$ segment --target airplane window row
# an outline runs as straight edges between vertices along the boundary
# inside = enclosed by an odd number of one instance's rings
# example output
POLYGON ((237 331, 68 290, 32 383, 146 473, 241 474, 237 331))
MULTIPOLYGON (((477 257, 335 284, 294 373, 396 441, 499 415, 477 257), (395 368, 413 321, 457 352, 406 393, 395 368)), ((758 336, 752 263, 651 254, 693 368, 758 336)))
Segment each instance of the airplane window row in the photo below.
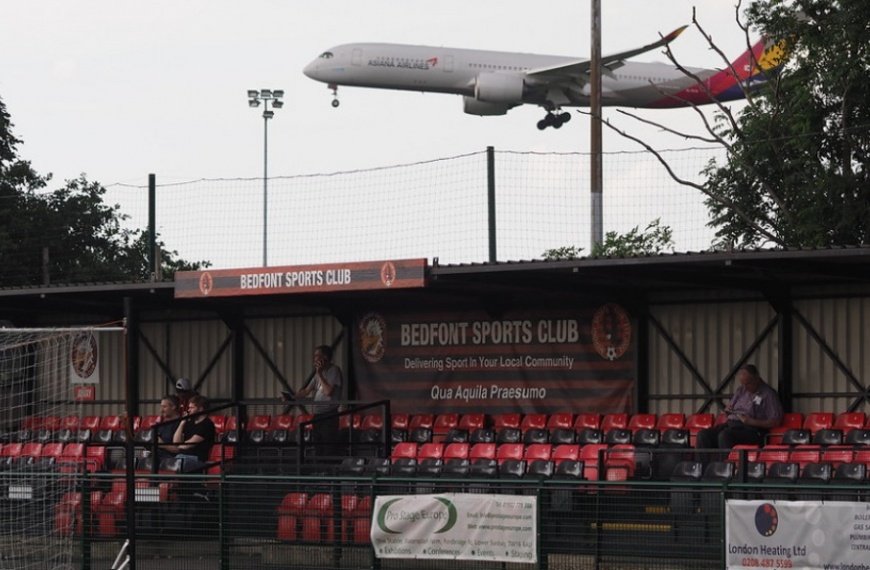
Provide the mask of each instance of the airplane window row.
POLYGON ((472 68, 495 69, 502 70, 527 71, 531 68, 525 67, 514 66, 496 65, 475 63, 471 63, 470 66, 472 68))

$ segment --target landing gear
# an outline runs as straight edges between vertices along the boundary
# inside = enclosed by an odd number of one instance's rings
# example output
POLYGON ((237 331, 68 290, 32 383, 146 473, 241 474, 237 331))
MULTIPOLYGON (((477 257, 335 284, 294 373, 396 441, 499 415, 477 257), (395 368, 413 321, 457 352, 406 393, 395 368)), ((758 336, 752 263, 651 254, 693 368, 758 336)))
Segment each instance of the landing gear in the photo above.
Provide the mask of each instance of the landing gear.
POLYGON ((540 120, 537 124, 538 130, 543 130, 551 126, 556 129, 560 128, 564 124, 571 120, 571 114, 566 112, 557 114, 552 112, 548 112, 544 119, 540 120))
POLYGON ((333 108, 338 108, 340 104, 340 101, 338 100, 337 91, 337 85, 335 84, 329 84, 328 87, 332 90, 333 96, 333 100, 331 104, 333 108))

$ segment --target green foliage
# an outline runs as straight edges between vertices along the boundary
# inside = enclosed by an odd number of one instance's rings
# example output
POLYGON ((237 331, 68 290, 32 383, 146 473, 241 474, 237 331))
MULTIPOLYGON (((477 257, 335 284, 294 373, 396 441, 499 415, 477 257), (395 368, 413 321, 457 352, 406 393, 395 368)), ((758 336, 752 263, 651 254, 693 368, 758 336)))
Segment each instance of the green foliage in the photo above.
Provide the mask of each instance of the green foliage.
POLYGON ((575 246, 566 246, 563 247, 547 250, 543 253, 543 259, 551 261, 556 260, 565 260, 579 258, 583 248, 575 246))
POLYGON ((715 131, 731 145, 724 165, 712 160, 703 171, 712 197, 706 199, 720 246, 754 247, 761 246, 813 247, 870 244, 870 79, 870 4, 864 0, 757 0, 746 12, 749 24, 774 40, 789 42, 788 60, 776 75, 771 75, 765 88, 753 98, 733 124, 720 112, 715 131))
MULTIPOLYGON (((110 206, 103 202, 105 187, 82 176, 53 191, 44 191, 50 180, 50 176, 40 176, 31 168, 30 163, 17 158, 17 145, 21 142, 12 135, 9 117, 4 104, 0 99, 0 267, 0 286, 21 286, 42 284, 47 280, 51 283, 148 280, 151 273, 148 263, 148 232, 124 227, 127 217, 121 213, 118 205, 110 206)), ((164 276, 171 276, 176 270, 195 269, 209 266, 206 262, 188 262, 177 258, 177 251, 168 252, 158 239, 164 276)))
MULTIPOLYGON (((648 224, 645 230, 642 234, 637 226, 627 233, 621 235, 616 232, 607 232, 602 242, 594 246, 590 253, 590 257, 618 257, 647 256, 673 250, 674 243, 672 237, 672 231, 670 227, 661 225, 660 219, 656 219, 648 224)), ((564 260, 578 258, 582 249, 575 246, 568 246, 545 251, 542 257, 546 260, 564 260)))

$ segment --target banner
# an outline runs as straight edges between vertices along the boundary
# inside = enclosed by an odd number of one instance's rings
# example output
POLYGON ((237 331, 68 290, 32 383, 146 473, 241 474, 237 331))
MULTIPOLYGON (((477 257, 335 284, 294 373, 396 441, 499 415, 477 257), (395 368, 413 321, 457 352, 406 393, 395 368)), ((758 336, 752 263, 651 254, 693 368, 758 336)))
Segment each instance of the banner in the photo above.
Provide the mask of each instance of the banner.
POLYGON ((70 344, 70 351, 68 356, 70 381, 73 384, 99 384, 100 380, 99 353, 100 349, 99 334, 92 331, 88 330, 76 334, 70 344))
POLYGON ((440 495, 376 496, 371 527, 371 540, 377 558, 445 559, 537 563, 537 498, 532 496, 471 494, 448 493, 440 495))
POLYGON ((409 259, 404 260, 343 263, 314 265, 195 271, 180 271, 175 274, 174 298, 226 297, 370 290, 381 290, 425 287, 426 259, 409 259))
POLYGON ((770 501, 728 500, 726 504, 726 568, 734 570, 741 569, 774 568, 828 570, 870 570, 870 503, 835 501, 770 501))
POLYGON ((579 309, 515 311, 493 319, 483 311, 443 312, 369 312, 358 316, 354 328, 354 372, 357 382, 358 399, 368 401, 391 400, 392 411, 410 413, 431 410, 435 413, 456 412, 477 412, 485 407, 488 413, 550 413, 560 411, 603 413, 631 413, 637 373, 634 326, 627 312, 614 302, 579 309))

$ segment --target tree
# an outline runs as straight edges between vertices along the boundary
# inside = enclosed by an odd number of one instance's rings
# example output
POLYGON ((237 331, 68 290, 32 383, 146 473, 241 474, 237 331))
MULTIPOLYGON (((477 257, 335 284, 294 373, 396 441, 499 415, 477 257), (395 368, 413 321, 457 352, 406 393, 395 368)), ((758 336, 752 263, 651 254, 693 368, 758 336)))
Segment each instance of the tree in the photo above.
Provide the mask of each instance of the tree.
MULTIPOLYGON (((615 231, 607 232, 602 242, 595 245, 590 252, 590 257, 618 257, 647 256, 661 253, 667 250, 673 251, 672 229, 668 226, 661 226, 660 219, 656 219, 648 224, 646 229, 642 234, 637 226, 625 234, 619 234, 615 231)), ((544 260, 565 260, 579 257, 582 248, 574 246, 546 250, 543 255, 544 260)))
MULTIPOLYGON (((771 244, 782 247, 816 247, 870 243, 870 88, 870 3, 860 0, 758 0, 742 13, 738 3, 737 20, 749 42, 750 30, 758 32, 776 46, 786 46, 786 58, 759 91, 747 93, 747 104, 736 116, 726 105, 717 105, 712 122, 696 107, 709 136, 701 137, 660 127, 684 138, 716 142, 727 151, 723 163, 712 159, 702 172, 707 181, 700 185, 671 176, 676 180, 704 192, 719 246, 754 247, 771 244)), ((697 21, 693 21, 715 51, 724 56, 697 21)), ((668 166, 659 153, 657 158, 668 166)))
MULTIPOLYGON (((12 135, 10 117, 0 99, 0 267, 0 286, 24 286, 44 283, 134 280, 149 280, 151 272, 148 263, 148 234, 144 231, 125 227, 124 222, 129 218, 121 213, 119 205, 109 206, 103 203, 105 187, 82 176, 53 191, 44 191, 52 177, 38 175, 28 162, 18 158, 17 146, 22 142, 12 135)), ((177 258, 177 252, 164 250, 165 244, 159 242, 163 275, 170 276, 177 270, 207 267, 208 262, 190 262, 177 258)))

